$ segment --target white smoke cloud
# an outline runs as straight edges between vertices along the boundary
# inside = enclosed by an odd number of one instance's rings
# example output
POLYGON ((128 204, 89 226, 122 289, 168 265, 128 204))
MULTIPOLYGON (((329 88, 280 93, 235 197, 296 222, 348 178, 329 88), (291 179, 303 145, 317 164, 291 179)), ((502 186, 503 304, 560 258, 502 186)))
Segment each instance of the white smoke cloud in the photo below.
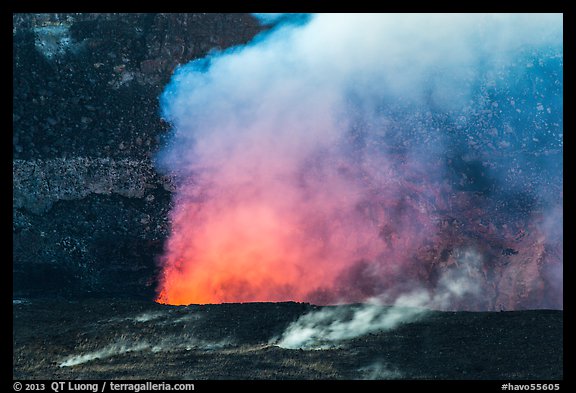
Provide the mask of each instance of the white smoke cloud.
MULTIPOLYGON (((244 164, 258 167, 249 151, 261 154, 270 149, 284 158, 292 156, 296 163, 319 146, 330 146, 346 129, 342 115, 350 112, 348 97, 354 92, 363 107, 377 105, 383 97, 420 103, 430 94, 449 107, 464 106, 471 80, 513 57, 524 46, 557 45, 562 42, 562 14, 320 14, 311 16, 311 21, 304 26, 280 28, 253 44, 228 50, 177 68, 162 97, 164 117, 174 124, 176 141, 161 157, 164 164, 179 171, 186 167, 183 163, 196 167, 198 163, 224 165, 220 160, 239 153, 252 159, 244 164)), ((244 167, 234 172, 242 177, 244 167)))
POLYGON ((544 308, 563 308, 563 239, 563 204, 556 204, 544 212, 544 216, 542 221, 539 226, 547 244, 550 253, 557 253, 560 263, 555 263, 544 265, 542 274, 548 288, 546 292, 547 299, 544 303, 544 308))
POLYGON ((135 322, 145 323, 151 321, 161 318, 165 317, 165 314, 160 312, 147 312, 140 314, 132 318, 135 322))
POLYGON ((214 350, 230 346, 232 341, 225 339, 215 342, 198 339, 190 335, 185 334, 183 335, 170 335, 154 341, 143 341, 135 340, 123 337, 112 343, 102 348, 77 355, 73 355, 68 357, 60 363, 59 367, 69 367, 78 365, 100 359, 108 358, 133 352, 149 351, 154 353, 166 351, 181 350, 214 350))
MULTIPOLYGON (((191 330, 180 334, 162 334, 152 339, 142 340, 136 335, 123 334, 116 338, 112 339, 110 343, 98 349, 87 351, 83 353, 69 356, 60 362, 59 367, 70 367, 101 359, 108 358, 133 352, 149 351, 153 353, 176 350, 195 350, 208 351, 227 347, 233 345, 233 341, 227 337, 217 341, 210 341, 197 338, 191 330)), ((198 321, 201 317, 194 313, 187 313, 183 315, 174 314, 171 310, 167 312, 163 311, 147 312, 124 318, 112 319, 108 323, 118 324, 133 323, 153 325, 163 330, 166 325, 175 325, 184 322, 198 321)), ((117 328, 112 328, 113 332, 117 328)))
POLYGON ((280 347, 288 349, 322 349, 336 346, 340 341, 355 338, 376 331, 392 329, 401 323, 412 321, 423 314, 426 310, 415 308, 404 308, 400 306, 384 307, 378 302, 372 301, 351 310, 344 306, 328 307, 306 314, 290 325, 275 344, 280 347))
POLYGON ((148 343, 141 343, 131 344, 119 342, 104 347, 104 348, 79 355, 70 356, 65 360, 60 363, 59 367, 70 367, 78 365, 99 359, 107 358, 132 352, 142 351, 151 347, 148 343))
POLYGON ((270 342, 283 348, 292 349, 321 349, 340 345, 342 341, 351 339, 375 332, 392 330, 401 324, 412 322, 424 317, 431 309, 442 310, 450 309, 462 298, 469 295, 474 296, 478 295, 479 288, 477 278, 481 264, 481 256, 473 250, 465 250, 460 253, 459 262, 460 266, 450 270, 440 277, 436 286, 433 290, 417 288, 397 296, 393 302, 386 293, 363 304, 355 306, 345 306, 325 307, 304 315, 288 326, 279 338, 275 338, 270 342), (391 306, 383 306, 386 304, 394 304, 391 306))
MULTIPOLYGON (((557 14, 310 14, 307 23, 283 23, 283 15, 257 15, 258 19, 277 24, 247 45, 216 52, 178 68, 162 96, 162 114, 173 126, 173 136, 158 157, 158 166, 180 179, 171 218, 172 233, 166 247, 161 301, 183 304, 231 301, 301 300, 328 304, 343 297, 350 301, 362 301, 394 285, 408 287, 413 277, 424 277, 432 258, 415 267, 413 254, 435 237, 438 227, 431 219, 433 213, 450 210, 451 194, 460 183, 448 177, 447 151, 480 177, 504 180, 502 173, 490 173, 492 145, 516 149, 519 157, 529 131, 553 134, 557 128, 539 130, 534 126, 540 114, 517 115, 521 101, 536 108, 530 101, 543 101, 516 81, 528 78, 530 90, 541 79, 555 96, 562 82, 542 71, 533 75, 517 62, 540 50, 543 65, 548 56, 562 56, 563 15, 557 14), (502 131, 486 124, 499 117, 506 118, 501 128, 512 130, 511 122, 520 131, 502 131), (356 272, 365 282, 345 280, 346 272, 356 272), (502 108, 513 97, 516 101, 506 115, 502 108), (489 144, 482 143, 490 133, 495 135, 489 144), (359 260, 369 267, 357 270, 359 260)), ((448 309, 468 285, 459 274, 447 272, 432 294, 409 288, 386 293, 394 305, 399 300, 448 309)), ((388 317, 360 314, 358 318, 370 318, 388 327, 388 317)), ((487 191, 483 197, 488 211, 499 208, 487 191)), ((507 154, 502 159, 504 169, 513 162, 507 154)), ((518 190, 525 194, 527 189, 519 182, 518 190)), ((485 273, 474 267, 479 277, 485 273)))
POLYGON ((363 367, 358 370, 361 375, 360 379, 369 380, 385 380, 400 379, 403 377, 402 373, 398 370, 392 367, 381 361, 378 361, 367 366, 363 367))

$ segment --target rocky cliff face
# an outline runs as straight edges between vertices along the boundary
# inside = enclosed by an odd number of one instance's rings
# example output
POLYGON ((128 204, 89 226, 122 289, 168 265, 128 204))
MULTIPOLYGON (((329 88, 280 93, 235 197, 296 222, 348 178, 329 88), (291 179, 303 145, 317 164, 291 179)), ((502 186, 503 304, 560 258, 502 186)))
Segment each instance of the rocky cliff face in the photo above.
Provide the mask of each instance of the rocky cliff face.
POLYGON ((221 49, 246 42, 262 29, 257 21, 245 14, 15 14, 13 18, 13 67, 14 81, 13 110, 13 255, 15 296, 121 293, 128 296, 152 296, 155 288, 156 266, 155 259, 160 253, 169 228, 168 215, 173 187, 170 179, 156 172, 152 158, 170 128, 160 119, 158 97, 176 67, 217 48, 221 49))

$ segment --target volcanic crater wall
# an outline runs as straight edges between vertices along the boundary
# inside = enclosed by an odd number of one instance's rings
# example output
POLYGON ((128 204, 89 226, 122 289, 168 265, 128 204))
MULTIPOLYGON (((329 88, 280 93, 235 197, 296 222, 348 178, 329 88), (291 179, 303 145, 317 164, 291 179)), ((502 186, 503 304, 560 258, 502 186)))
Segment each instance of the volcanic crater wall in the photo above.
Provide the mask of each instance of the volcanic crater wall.
POLYGON ((224 48, 247 42, 262 28, 253 17, 243 14, 14 14, 13 19, 13 248, 14 296, 66 296, 116 294, 153 297, 157 270, 155 259, 162 252, 163 244, 169 230, 168 215, 173 187, 171 180, 154 170, 153 156, 169 127, 159 117, 158 98, 176 66, 202 56, 215 48, 224 48))
MULTIPOLYGON (((175 180, 156 172, 154 160, 158 151, 167 142, 170 126, 161 120, 158 100, 176 67, 216 50, 245 43, 265 28, 248 14, 15 14, 13 20, 13 250, 14 296, 73 296, 116 295, 152 298, 157 288, 158 264, 171 228, 170 215, 175 187, 175 180)), ((561 61, 539 62, 536 54, 528 53, 514 67, 528 70, 516 86, 506 87, 498 75, 492 77, 494 85, 483 86, 475 104, 481 110, 470 110, 464 115, 436 112, 431 98, 430 111, 410 114, 410 122, 390 109, 386 141, 378 145, 398 167, 407 159, 410 143, 428 144, 430 138, 446 138, 448 149, 432 156, 425 165, 447 172, 441 182, 422 182, 418 178, 402 177, 394 187, 400 192, 392 198, 383 198, 387 190, 377 189, 376 202, 357 207, 381 226, 379 236, 389 249, 400 243, 394 224, 381 221, 382 211, 407 212, 409 217, 424 217, 415 226, 429 231, 415 249, 405 250, 413 278, 433 284, 446 272, 459 267, 470 252, 482 256, 480 264, 469 271, 470 279, 478 284, 483 295, 465 305, 477 310, 562 307, 562 153, 561 124, 553 124, 557 101, 561 101, 561 88, 544 86, 540 73, 561 84, 561 61), (529 128, 506 121, 507 117, 521 110, 532 121, 529 128), (522 97, 508 97, 506 88, 519 90, 522 97), (547 141, 541 135, 544 129, 554 131, 547 141)), ((377 294, 388 283, 371 279, 371 269, 366 261, 359 261, 341 275, 342 287, 359 299, 377 294)), ((317 303, 336 301, 318 292, 317 303)), ((362 143, 359 131, 350 144, 362 143)))

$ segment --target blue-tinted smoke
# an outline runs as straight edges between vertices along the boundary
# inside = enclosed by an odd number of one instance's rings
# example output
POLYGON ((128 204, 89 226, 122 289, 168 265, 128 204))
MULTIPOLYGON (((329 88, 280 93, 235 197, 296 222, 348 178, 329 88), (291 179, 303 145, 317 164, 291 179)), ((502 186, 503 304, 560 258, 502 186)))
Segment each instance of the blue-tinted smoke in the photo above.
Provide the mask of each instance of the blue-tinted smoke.
MULTIPOLYGON (((475 309, 562 307, 563 22, 560 14, 255 14, 263 24, 273 26, 246 45, 216 52, 178 68, 161 97, 162 116, 173 125, 172 137, 158 157, 158 166, 179 178, 176 206, 203 203, 204 211, 219 210, 230 202, 256 197, 261 205, 270 207, 279 215, 288 214, 299 230, 315 235, 326 251, 314 251, 319 260, 290 261, 306 274, 321 269, 334 270, 318 288, 308 288, 307 300, 325 303, 362 300, 383 294, 394 299, 416 286, 436 291, 438 279, 446 269, 461 269, 460 255, 473 252, 482 262, 477 271, 480 288, 473 296, 451 307, 475 309)), ((183 241, 173 241, 166 254, 180 255, 183 241)), ((185 208, 176 208, 174 215, 190 217, 185 208)))

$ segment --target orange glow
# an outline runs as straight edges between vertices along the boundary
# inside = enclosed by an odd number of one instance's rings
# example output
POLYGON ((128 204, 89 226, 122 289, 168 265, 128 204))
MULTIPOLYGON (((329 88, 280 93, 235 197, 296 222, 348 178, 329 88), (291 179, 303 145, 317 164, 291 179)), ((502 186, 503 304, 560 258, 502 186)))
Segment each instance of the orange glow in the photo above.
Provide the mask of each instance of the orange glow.
POLYGON ((191 202, 184 197, 172 212, 172 232, 166 246, 157 302, 176 305, 233 302, 283 301, 306 301, 325 302, 313 294, 329 291, 343 269, 361 258, 374 258, 377 254, 376 244, 381 248, 382 242, 377 240, 377 228, 358 221, 355 197, 356 193, 340 186, 338 179, 326 179, 331 185, 324 194, 320 190, 314 197, 291 191, 289 187, 271 183, 262 189, 233 192, 226 186, 227 192, 201 203, 191 202), (306 204, 300 200, 306 196, 306 204), (298 211, 289 208, 299 206, 298 211), (340 189, 338 193, 329 192, 340 189))
MULTIPOLYGON (((172 252, 167 254, 162 284, 157 302, 178 305, 197 303, 247 302, 256 301, 305 301, 307 293, 333 278, 333 269, 302 269, 303 262, 309 260, 323 265, 329 261, 317 259, 322 244, 314 241, 304 241, 305 234, 298 230, 288 215, 283 217, 271 208, 255 205, 245 205, 214 214, 209 221, 198 220, 198 226, 189 225, 190 214, 176 214, 174 223, 178 228, 167 245, 172 252)), ((185 205, 179 212, 187 210, 185 205)))
MULTIPOLYGON (((363 185, 350 180, 350 172, 331 165, 330 159, 313 171, 307 169, 278 177, 279 170, 257 172, 249 168, 240 171, 242 159, 230 159, 219 172, 208 179, 198 179, 199 183, 182 185, 171 213, 171 234, 165 246, 157 302, 175 305, 239 302, 299 301, 320 304, 349 303, 363 301, 389 287, 390 281, 412 260, 404 250, 417 249, 423 240, 430 222, 427 214, 403 206, 405 217, 389 215, 398 210, 400 201, 390 195, 393 190, 382 189, 370 194, 363 185)), ((287 158, 276 156, 268 159, 270 166, 287 158)))

